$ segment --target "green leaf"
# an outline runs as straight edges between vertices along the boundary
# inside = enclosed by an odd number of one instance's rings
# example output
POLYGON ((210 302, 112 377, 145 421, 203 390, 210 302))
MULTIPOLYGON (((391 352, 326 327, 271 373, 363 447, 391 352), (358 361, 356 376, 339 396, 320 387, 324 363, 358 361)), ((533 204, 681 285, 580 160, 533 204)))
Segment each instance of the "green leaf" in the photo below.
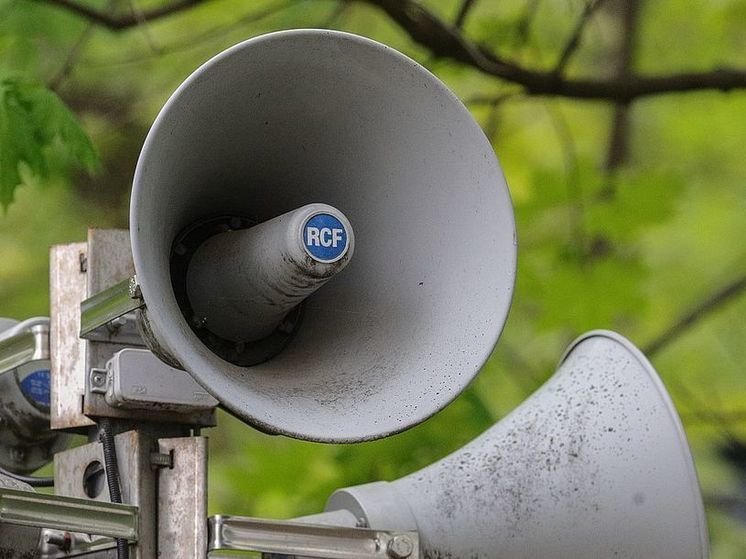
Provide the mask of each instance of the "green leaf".
POLYGON ((10 78, 0 79, 0 203, 5 209, 13 201, 16 188, 24 182, 24 175, 38 179, 45 179, 55 176, 68 177, 74 168, 82 167, 90 172, 96 169, 99 163, 98 156, 89 138, 74 116, 56 94, 41 85, 21 82, 10 78))

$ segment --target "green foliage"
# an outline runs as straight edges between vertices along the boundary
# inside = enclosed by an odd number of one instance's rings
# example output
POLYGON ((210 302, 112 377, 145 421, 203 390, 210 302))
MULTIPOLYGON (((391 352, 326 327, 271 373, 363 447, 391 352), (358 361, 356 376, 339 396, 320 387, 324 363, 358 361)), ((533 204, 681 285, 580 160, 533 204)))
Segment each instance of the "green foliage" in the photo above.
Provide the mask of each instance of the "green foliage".
MULTIPOLYGON (((67 183, 73 188, 22 188, 0 225, 0 316, 22 317, 47 313, 47 246, 84 239, 86 226, 124 226, 133 166, 145 132, 170 92, 197 66, 216 53, 246 38, 282 28, 328 26, 366 35, 400 49, 432 70, 465 101, 494 144, 513 196, 519 240, 518 277, 512 311, 496 350, 473 385, 449 407, 417 428, 385 440, 355 445, 320 445, 260 434, 223 414, 218 428, 210 431, 210 507, 213 512, 287 517, 320 511, 329 492, 344 485, 401 477, 455 450, 519 404, 551 374, 567 342, 588 328, 615 328, 642 346, 659 335, 695 304, 746 271, 746 157, 746 92, 706 92, 648 98, 631 105, 631 154, 626 166, 609 176, 603 169, 613 110, 607 103, 514 96, 495 106, 470 101, 519 89, 447 59, 435 59, 378 10, 364 2, 350 2, 340 11, 337 1, 211 0, 194 9, 119 33, 96 29, 88 35, 84 20, 40 2, 0 0, 0 61, 18 78, 0 81, 0 201, 7 206, 19 183, 67 183), (92 167, 97 159, 85 135, 55 95, 37 83, 50 83, 71 60, 71 70, 56 88, 85 123, 105 165, 94 182, 69 172, 77 166, 92 167), (103 202, 96 196, 102 185, 115 194, 103 202)), ((683 416, 705 494, 744 496, 742 481, 718 453, 724 430, 746 441, 744 419, 712 421, 712 411, 746 411, 746 343, 746 301, 743 296, 707 317, 652 358, 683 416)), ((746 65, 745 0, 691 3, 674 0, 644 1, 634 70, 647 74, 746 65)), ((507 58, 535 68, 551 68, 585 5, 583 0, 520 0, 516 2, 475 2, 464 32, 507 58)), ((607 76, 614 66, 613 49, 619 37, 618 13, 608 1, 586 28, 583 42, 567 68, 572 76, 607 76)), ((745 525, 714 507, 708 507, 714 559, 741 559, 746 548, 745 525)), ((429 0, 421 3, 450 22, 462 1, 429 0)), ((155 0, 142 3, 144 8, 163 4, 155 0)))
POLYGON ((6 208, 13 201, 16 188, 25 182, 38 181, 49 178, 51 174, 67 174, 74 165, 80 165, 89 170, 94 170, 98 164, 98 157, 90 140, 66 105, 53 92, 41 85, 27 83, 9 78, 0 79, 0 203, 6 208))

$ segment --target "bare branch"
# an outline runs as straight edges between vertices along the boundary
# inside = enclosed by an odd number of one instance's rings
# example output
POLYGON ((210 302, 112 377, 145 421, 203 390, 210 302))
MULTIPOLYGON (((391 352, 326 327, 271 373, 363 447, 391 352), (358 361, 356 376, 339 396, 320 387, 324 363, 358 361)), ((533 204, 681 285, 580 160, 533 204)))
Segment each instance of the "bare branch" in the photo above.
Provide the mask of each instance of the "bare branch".
POLYGON ((120 31, 140 24, 145 21, 153 21, 191 8, 208 0, 177 0, 170 4, 137 13, 114 15, 78 3, 74 0, 36 0, 61 8, 87 19, 99 25, 114 31, 120 31))
POLYGON ((156 40, 147 25, 147 20, 144 15, 143 10, 136 4, 135 0, 129 0, 128 3, 132 14, 139 24, 138 28, 141 32, 145 41, 148 46, 154 53, 160 53, 160 48, 156 40))
POLYGON ((512 99, 523 97, 523 91, 508 91, 500 94, 491 96, 483 95, 478 95, 464 99, 464 105, 480 105, 495 106, 512 99))
POLYGON ((685 314, 658 337, 654 339, 643 348, 643 352, 650 356, 654 355, 687 331, 701 320, 733 300, 746 290, 746 274, 716 292, 685 314))
POLYGON ((563 50, 553 71, 557 74, 562 74, 572 57, 580 46, 583 34, 586 27, 591 18, 605 0, 589 0, 585 5, 584 9, 572 33, 563 50))
POLYGON ((734 516, 743 521, 744 514, 746 513, 746 497, 740 495, 718 494, 706 494, 702 495, 704 503, 707 508, 716 508, 734 516))
POLYGON ((448 58, 471 66, 485 73, 523 86, 527 94, 560 96, 583 99, 630 101, 642 97, 667 93, 707 90, 717 90, 726 91, 738 88, 746 88, 746 70, 722 68, 709 71, 650 76, 631 76, 627 79, 566 79, 551 71, 529 69, 503 58, 468 40, 456 28, 445 23, 430 12, 411 0, 360 0, 382 9, 389 17, 400 25, 414 41, 427 48, 436 57, 448 58))
POLYGON ((158 52, 151 52, 145 55, 135 56, 124 59, 114 60, 108 59, 103 63, 83 63, 89 67, 137 64, 157 56, 164 56, 201 47, 208 41, 223 39, 226 35, 239 28, 272 16, 291 7, 296 0, 285 0, 264 9, 244 15, 228 24, 218 25, 197 35, 192 35, 188 40, 173 43, 159 48, 158 52))
POLYGON ((454 23, 454 26, 458 29, 462 28, 467 16, 469 12, 474 6, 476 4, 476 0, 463 0, 460 8, 454 23))
POLYGON ((319 28, 330 28, 335 25, 348 9, 350 4, 340 3, 334 7, 334 8, 327 18, 319 25, 319 28))
POLYGON ((527 0, 523 13, 516 23, 516 37, 515 46, 522 46, 529 42, 531 34, 531 29, 539 7, 539 0, 527 0))
MULTIPOLYGON (((611 176, 616 170, 625 164, 629 156, 630 116, 630 106, 629 101, 620 101, 615 104, 610 137, 605 164, 607 175, 606 195, 612 195, 614 186, 611 176)), ((622 14, 621 37, 616 75, 618 80, 627 80, 632 74, 637 41, 639 16, 641 7, 641 0, 622 0, 622 14)))
POLYGON ((581 266, 585 264, 588 254, 588 243, 585 225, 585 208, 582 189, 580 182, 577 148, 569 125, 560 107, 548 101, 545 105, 548 116, 557 136, 558 142, 562 149, 565 169, 565 183, 568 201, 569 233, 580 257, 579 261, 581 266))
POLYGON ((709 425, 713 424, 717 426, 724 424, 733 424, 746 423, 746 410, 719 410, 715 411, 707 410, 697 410, 693 411, 685 411, 681 413, 681 420, 688 425, 709 425))
POLYGON ((49 82, 48 87, 54 91, 58 91, 62 84, 71 74, 84 47, 91 37, 95 28, 95 23, 89 22, 69 52, 60 70, 49 82))
MULTIPOLYGON (((343 0, 347 2, 362 1, 378 7, 403 28, 412 39, 428 49, 433 56, 452 59, 471 66, 487 74, 522 86, 527 94, 559 96, 581 99, 628 101, 647 96, 690 91, 713 90, 726 91, 739 88, 746 88, 746 70, 722 68, 709 71, 650 76, 630 76, 627 80, 613 79, 565 79, 552 71, 538 70, 523 67, 496 54, 466 39, 456 27, 447 24, 412 0, 343 0)), ((208 1, 204 0, 176 0, 170 4, 149 10, 137 15, 127 14, 113 16, 78 3, 74 0, 35 0, 65 9, 111 30, 122 30, 137 25, 143 21, 151 21, 183 11, 208 1)))

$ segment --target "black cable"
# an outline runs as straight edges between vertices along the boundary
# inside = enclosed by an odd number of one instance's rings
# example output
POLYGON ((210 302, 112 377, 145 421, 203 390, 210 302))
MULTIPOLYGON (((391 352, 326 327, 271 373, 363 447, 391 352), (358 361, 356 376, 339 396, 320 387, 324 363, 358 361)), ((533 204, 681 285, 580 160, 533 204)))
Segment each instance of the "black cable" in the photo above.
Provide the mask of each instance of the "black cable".
MULTIPOLYGON (((110 497, 111 503, 122 503, 120 484, 120 479, 116 454, 115 447, 114 437, 109 419, 103 418, 99 423, 100 430, 99 435, 99 439, 102 444, 106 476, 110 497)), ((129 559, 129 548, 127 540, 122 538, 116 538, 117 554, 117 559, 129 559)))
POLYGON ((3 475, 27 484, 33 487, 54 487, 54 478, 46 477, 40 477, 28 476, 14 473, 0 467, 0 475, 3 475))

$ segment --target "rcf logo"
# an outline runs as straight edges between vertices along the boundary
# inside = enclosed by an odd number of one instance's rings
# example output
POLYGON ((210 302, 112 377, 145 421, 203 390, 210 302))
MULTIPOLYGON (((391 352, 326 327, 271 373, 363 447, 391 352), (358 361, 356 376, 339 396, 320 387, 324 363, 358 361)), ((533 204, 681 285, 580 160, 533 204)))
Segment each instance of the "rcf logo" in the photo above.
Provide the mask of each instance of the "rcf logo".
POLYGON ((319 213, 308 219, 303 228, 303 243, 307 251, 312 257, 321 262, 332 262, 338 260, 347 252, 348 244, 348 237, 345 227, 340 220, 331 214, 319 213))
POLYGON ((344 228, 337 228, 331 229, 327 227, 324 227, 320 229, 316 227, 306 227, 306 243, 309 247, 314 246, 330 247, 337 248, 342 241, 344 233, 344 228))

